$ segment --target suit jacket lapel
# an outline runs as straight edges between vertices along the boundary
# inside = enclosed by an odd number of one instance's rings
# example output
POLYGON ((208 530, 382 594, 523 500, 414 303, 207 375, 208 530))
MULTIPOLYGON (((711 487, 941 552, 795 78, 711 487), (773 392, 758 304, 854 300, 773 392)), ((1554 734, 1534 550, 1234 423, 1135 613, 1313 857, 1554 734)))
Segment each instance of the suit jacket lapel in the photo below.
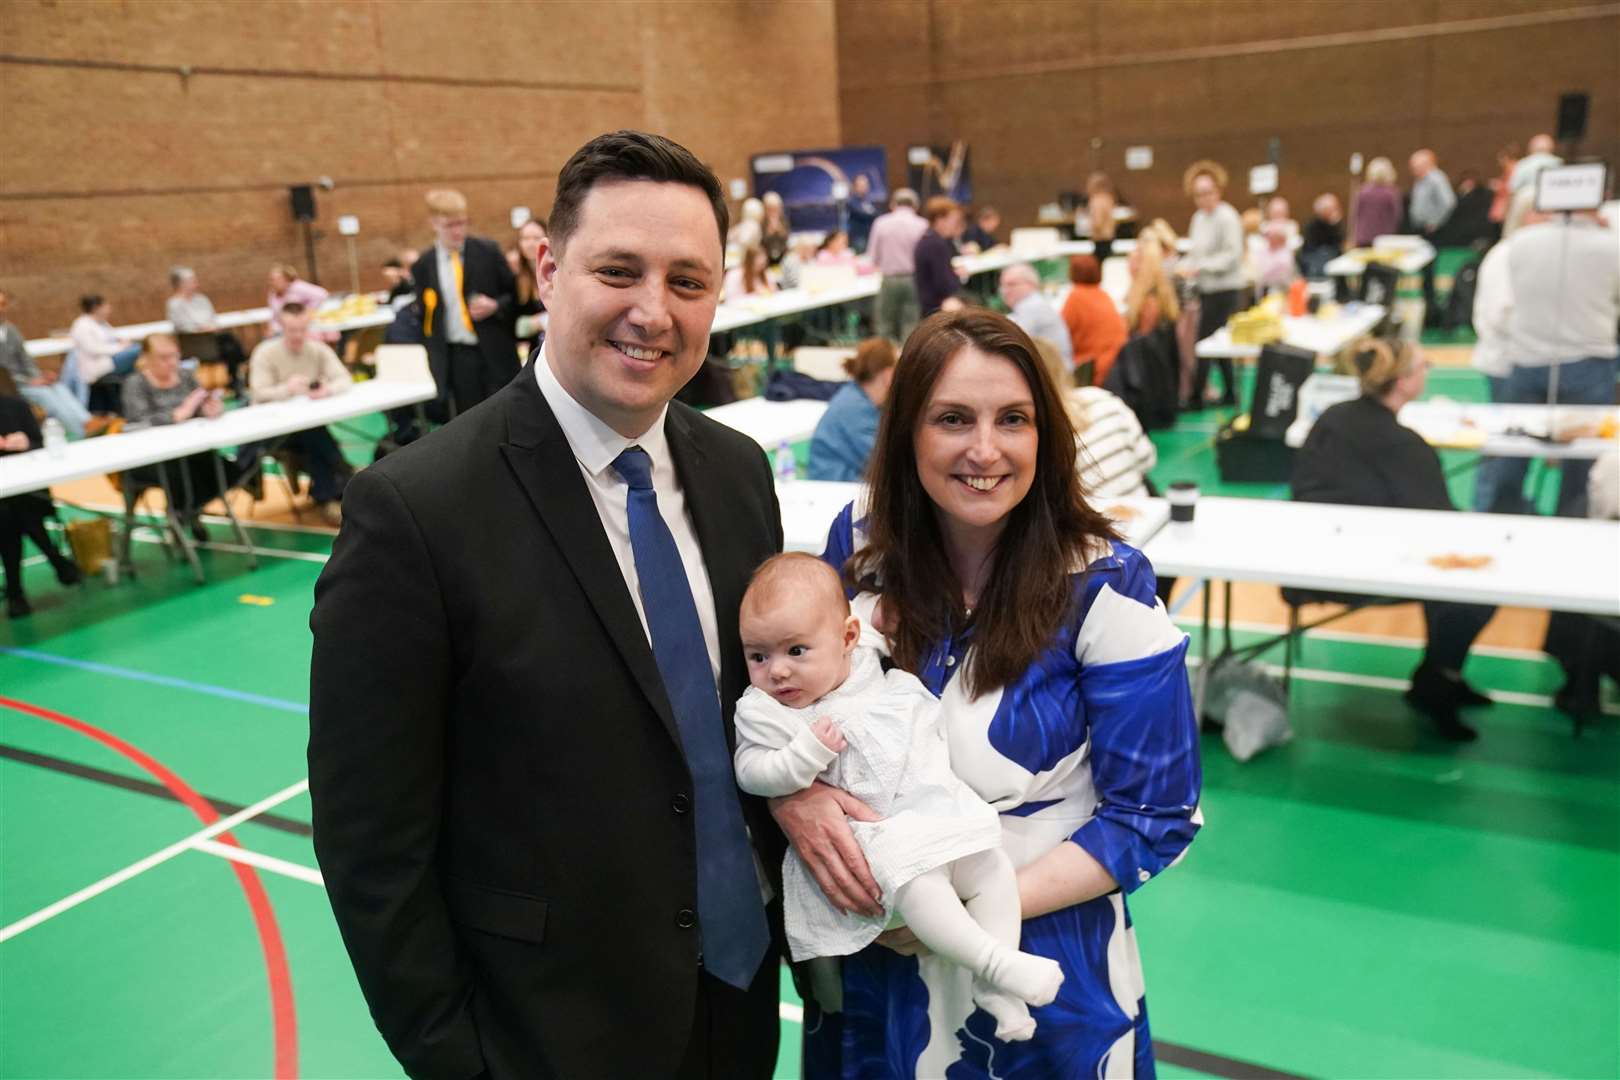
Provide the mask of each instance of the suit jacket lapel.
POLYGON ((501 392, 507 406, 510 441, 500 447, 514 475, 584 591, 595 612, 678 747, 681 739, 653 653, 577 462, 563 432, 533 378, 516 380, 501 392))
MULTIPOLYGON (((735 531, 727 526, 728 508, 734 496, 727 486, 734 478, 717 475, 700 444, 695 440, 688 418, 673 404, 666 418, 666 434, 671 453, 700 544, 714 600, 720 653, 722 712, 729 717, 732 702, 746 682, 736 617, 749 570, 746 551, 739 543, 735 531)), ((728 742, 732 740, 728 723, 728 742)))

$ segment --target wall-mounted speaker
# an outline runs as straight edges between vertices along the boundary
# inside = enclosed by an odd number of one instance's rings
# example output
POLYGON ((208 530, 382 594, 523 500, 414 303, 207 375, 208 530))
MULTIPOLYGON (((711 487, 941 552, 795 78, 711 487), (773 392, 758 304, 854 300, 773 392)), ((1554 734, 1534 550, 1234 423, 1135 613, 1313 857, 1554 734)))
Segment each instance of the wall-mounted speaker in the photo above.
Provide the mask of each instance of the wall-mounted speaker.
POLYGON ((1560 142, 1581 140, 1586 132, 1590 95, 1585 92, 1562 94, 1559 99, 1557 118, 1557 138, 1560 142))
POLYGON ((289 189, 291 212, 295 221, 303 222, 316 220, 317 214, 314 193, 312 185, 293 185, 289 189))

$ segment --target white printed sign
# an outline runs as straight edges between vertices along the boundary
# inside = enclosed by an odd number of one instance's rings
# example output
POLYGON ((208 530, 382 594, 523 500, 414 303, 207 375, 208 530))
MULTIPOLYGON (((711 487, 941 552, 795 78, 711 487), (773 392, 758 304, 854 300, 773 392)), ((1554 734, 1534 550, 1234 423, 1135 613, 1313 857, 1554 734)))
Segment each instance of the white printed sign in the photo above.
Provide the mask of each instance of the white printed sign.
POLYGON ((1249 190, 1251 195, 1260 195, 1273 193, 1277 190, 1278 182, 1278 167, 1274 164, 1267 164, 1252 167, 1250 171, 1249 190))
POLYGON ((1125 149, 1125 164, 1127 169, 1135 171, 1151 169, 1153 164, 1153 149, 1149 146, 1132 146, 1125 149))
POLYGON ((351 215, 343 215, 338 218, 338 229, 340 234, 346 236, 358 235, 360 230, 359 220, 357 216, 351 215))
POLYGON ((793 156, 789 154, 774 154, 755 157, 752 162, 755 173, 764 174, 785 173, 791 171, 793 167, 793 156))
POLYGON ((526 206, 515 206, 510 209, 510 224, 514 230, 519 229, 533 218, 530 208, 526 206))
POLYGON ((1599 208, 1603 204, 1606 179, 1606 164, 1599 162, 1545 168, 1537 174, 1535 208, 1542 212, 1557 212, 1591 210, 1599 208))
POLYGON ((729 184, 730 197, 735 200, 741 200, 747 197, 748 193, 748 186, 747 181, 741 178, 733 178, 729 184))

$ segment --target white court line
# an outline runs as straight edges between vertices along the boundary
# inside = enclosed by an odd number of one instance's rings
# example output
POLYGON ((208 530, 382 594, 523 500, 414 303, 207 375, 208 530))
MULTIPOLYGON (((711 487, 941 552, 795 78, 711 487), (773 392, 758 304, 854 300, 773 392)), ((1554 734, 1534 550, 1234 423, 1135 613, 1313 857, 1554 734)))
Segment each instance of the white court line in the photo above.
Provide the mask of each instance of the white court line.
MULTIPOLYGON (((1297 667, 1292 668, 1292 677, 1298 680, 1403 692, 1411 686, 1408 679, 1363 675, 1297 667)), ((1489 690, 1486 695, 1494 701, 1510 704, 1552 709, 1556 706, 1552 696, 1511 691, 1489 690)), ((1280 677, 1284 672, 1284 666, 1275 664, 1262 664, 1261 668, 1268 674, 1280 677)), ((1620 706, 1603 704, 1601 708, 1604 715, 1620 715, 1620 706)), ((1186 662, 1189 668, 1200 666, 1201 658, 1189 657, 1186 662)))
MULTIPOLYGON (((1306 631, 1304 637, 1352 643, 1364 643, 1404 648, 1421 651, 1428 643, 1422 639, 1338 629, 1321 628, 1306 631)), ((1501 658, 1536 662, 1550 660, 1549 655, 1541 650, 1474 644, 1469 651, 1501 658)), ((1235 631, 1281 635, 1287 631, 1286 625, 1244 621, 1234 621, 1231 625, 1235 631)), ((1181 616, 1173 619, 1178 625, 1186 627, 1201 627, 1201 618, 1181 616)), ((1220 623, 1212 617, 1211 630, 1212 635, 1220 632, 1220 623)))
POLYGON ((293 862, 211 840, 201 840, 190 845, 198 851, 324 887, 324 880, 319 871, 293 862))
POLYGON ((191 849, 200 841, 209 840, 308 790, 308 782, 306 778, 256 803, 166 847, 0 930, 0 944, 191 849))

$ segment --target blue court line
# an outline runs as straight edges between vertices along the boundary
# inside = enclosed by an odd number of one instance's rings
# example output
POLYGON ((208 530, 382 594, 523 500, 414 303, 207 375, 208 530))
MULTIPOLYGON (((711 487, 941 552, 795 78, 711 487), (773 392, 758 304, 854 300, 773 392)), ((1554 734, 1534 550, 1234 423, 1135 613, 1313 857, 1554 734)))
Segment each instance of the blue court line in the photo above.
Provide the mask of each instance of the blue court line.
POLYGON ((10 656, 89 671, 95 673, 184 690, 262 706, 303 716, 308 713, 308 705, 227 688, 95 662, 63 657, 27 649, 0 646, 0 655, 10 656))

